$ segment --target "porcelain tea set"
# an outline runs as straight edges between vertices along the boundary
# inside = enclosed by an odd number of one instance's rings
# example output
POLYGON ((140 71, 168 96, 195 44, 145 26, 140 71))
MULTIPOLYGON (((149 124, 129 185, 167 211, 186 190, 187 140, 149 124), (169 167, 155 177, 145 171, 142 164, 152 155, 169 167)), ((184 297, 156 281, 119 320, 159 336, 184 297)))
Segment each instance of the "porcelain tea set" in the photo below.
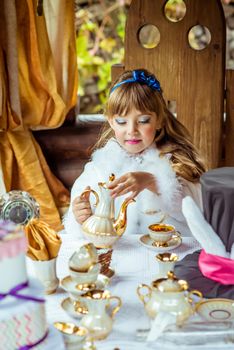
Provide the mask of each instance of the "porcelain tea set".
POLYGON ((75 251, 69 259, 69 269, 70 275, 61 280, 61 286, 69 295, 69 297, 64 299, 61 304, 62 307, 72 318, 81 319, 81 328, 73 324, 58 322, 54 326, 63 333, 65 342, 75 343, 75 339, 81 338, 78 334, 83 328, 87 330, 88 334, 86 337, 92 340, 104 339, 111 332, 113 323, 114 316, 119 310, 121 306, 121 299, 116 296, 112 296, 106 287, 109 282, 109 278, 104 275, 100 274, 100 263, 98 263, 98 256, 96 248, 92 243, 85 244, 75 251), (112 307, 113 299, 117 302, 115 306, 112 307))
MULTIPOLYGON (((115 211, 114 200, 111 196, 106 182, 99 182, 98 185, 99 190, 98 192, 92 189, 88 189, 82 192, 81 197, 88 193, 92 193, 95 197, 96 201, 95 206, 96 208, 94 212, 82 225, 82 229, 84 237, 94 244, 96 248, 107 248, 111 249, 123 234, 125 231, 127 223, 127 209, 129 204, 135 201, 134 199, 130 199, 123 201, 117 218, 115 220, 115 211)), ((167 215, 159 211, 162 215, 161 219, 156 223, 148 226, 148 235, 143 235, 139 241, 148 248, 158 249, 162 248, 162 251, 173 249, 180 245, 182 241, 180 235, 176 230, 174 226, 162 222, 167 215)), ((113 173, 108 177, 110 182, 115 179, 115 175, 113 173)))
MULTIPOLYGON (((123 234, 126 228, 127 220, 127 206, 135 200, 130 199, 123 202, 117 219, 114 218, 114 201, 110 194, 106 183, 103 182, 98 184, 99 188, 99 195, 94 189, 89 189, 84 191, 81 196, 88 192, 94 194, 96 201, 96 209, 93 215, 88 218, 82 225, 84 235, 91 243, 85 244, 72 254, 69 260, 69 275, 62 279, 61 284, 62 288, 69 294, 69 297, 63 300, 61 306, 71 317, 80 319, 81 328, 72 324, 58 322, 56 326, 64 335, 65 341, 73 343, 80 333, 85 337, 86 336, 82 329, 87 329, 89 339, 97 340, 106 338, 111 331, 113 323, 113 317, 119 310, 121 306, 121 299, 116 296, 112 296, 109 291, 105 289, 109 282, 109 278, 99 273, 101 266, 99 260, 97 249, 111 249, 113 245, 123 234)), ((154 318, 161 307, 171 312, 178 313, 178 324, 182 323, 191 314, 190 297, 184 295, 186 283, 185 280, 183 285, 177 282, 173 273, 166 278, 166 272, 172 269, 177 257, 172 254, 166 253, 157 256, 158 266, 162 263, 159 269, 161 280, 154 281, 151 286, 143 285, 139 286, 137 292, 140 298, 144 303, 146 311, 150 317, 154 318), (148 290, 147 298, 141 293, 144 287, 148 290), (169 300, 173 300, 174 308, 171 309, 169 300)), ((168 243, 177 234, 174 226, 159 222, 148 227, 150 239, 153 241, 153 245, 157 247, 168 247, 168 243)), ((112 174, 108 180, 113 181, 115 177, 112 174)), ((192 291, 189 295, 196 292, 192 291)))

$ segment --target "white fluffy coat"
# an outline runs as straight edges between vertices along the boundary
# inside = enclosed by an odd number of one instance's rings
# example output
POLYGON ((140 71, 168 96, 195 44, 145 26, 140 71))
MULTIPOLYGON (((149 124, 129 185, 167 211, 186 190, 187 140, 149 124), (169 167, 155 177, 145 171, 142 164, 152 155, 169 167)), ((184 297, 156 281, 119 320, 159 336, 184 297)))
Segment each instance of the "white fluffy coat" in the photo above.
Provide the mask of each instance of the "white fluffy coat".
MULTIPOLYGON (((153 174, 159 190, 160 195, 157 195, 147 190, 142 191, 136 198, 136 202, 129 204, 127 211, 127 228, 125 234, 140 234, 147 233, 147 228, 150 223, 157 222, 159 218, 159 214, 150 215, 146 213, 161 210, 169 214, 167 222, 175 225, 177 229, 181 231, 182 235, 190 235, 190 232, 183 216, 181 208, 183 197, 187 195, 192 196, 196 203, 201 206, 200 184, 194 184, 181 178, 178 179, 170 164, 169 158, 165 157, 159 157, 159 152, 155 146, 152 146, 140 154, 135 155, 127 153, 118 143, 115 139, 111 139, 104 147, 94 152, 91 161, 87 163, 83 172, 73 185, 71 192, 71 202, 84 191, 84 189, 88 186, 98 192, 98 182, 108 182, 109 174, 114 173, 117 178, 128 172, 141 171, 145 171, 153 174)), ((64 225, 67 233, 75 234, 82 237, 81 225, 76 221, 72 211, 72 204, 71 204, 64 218, 64 225)), ((125 197, 129 196, 129 194, 125 196, 117 197, 115 201, 116 216, 125 197)), ((94 201, 92 193, 90 199, 92 204, 94 201)))

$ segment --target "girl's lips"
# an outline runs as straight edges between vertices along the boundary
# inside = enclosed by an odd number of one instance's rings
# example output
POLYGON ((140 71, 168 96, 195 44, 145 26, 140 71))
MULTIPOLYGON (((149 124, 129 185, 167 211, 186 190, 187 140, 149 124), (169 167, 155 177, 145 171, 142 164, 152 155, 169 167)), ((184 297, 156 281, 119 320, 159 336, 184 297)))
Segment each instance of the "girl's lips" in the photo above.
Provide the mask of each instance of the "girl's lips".
POLYGON ((140 140, 126 140, 126 143, 130 144, 134 144, 132 145, 140 143, 142 141, 140 140))

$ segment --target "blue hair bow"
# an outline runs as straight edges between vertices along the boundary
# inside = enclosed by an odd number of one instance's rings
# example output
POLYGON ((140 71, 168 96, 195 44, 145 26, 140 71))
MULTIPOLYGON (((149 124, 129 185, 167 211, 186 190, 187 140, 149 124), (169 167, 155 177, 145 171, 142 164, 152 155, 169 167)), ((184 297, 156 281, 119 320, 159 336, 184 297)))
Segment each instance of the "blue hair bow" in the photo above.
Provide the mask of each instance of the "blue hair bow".
POLYGON ((114 85, 110 92, 111 93, 118 87, 126 83, 138 82, 142 84, 145 84, 154 90, 161 92, 161 89, 159 81, 156 79, 154 75, 146 75, 144 71, 142 70, 134 70, 132 74, 132 78, 127 79, 121 82, 114 85))

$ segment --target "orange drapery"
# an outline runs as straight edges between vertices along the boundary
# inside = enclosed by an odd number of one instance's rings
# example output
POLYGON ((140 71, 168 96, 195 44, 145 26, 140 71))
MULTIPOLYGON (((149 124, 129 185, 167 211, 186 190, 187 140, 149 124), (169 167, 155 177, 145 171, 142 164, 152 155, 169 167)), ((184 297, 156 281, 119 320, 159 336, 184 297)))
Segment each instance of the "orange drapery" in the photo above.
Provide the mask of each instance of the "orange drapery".
POLYGON ((43 16, 36 16, 37 0, 2 0, 0 12, 0 144, 0 159, 4 183, 6 191, 17 189, 28 191, 40 204, 41 218, 57 230, 61 227, 61 223, 58 208, 65 206, 69 200, 69 194, 63 185, 50 171, 39 146, 32 135, 31 129, 46 128, 55 128, 62 124, 68 111, 76 104, 77 86, 77 72, 74 21, 74 0, 45 0, 43 6, 44 12, 43 16))

